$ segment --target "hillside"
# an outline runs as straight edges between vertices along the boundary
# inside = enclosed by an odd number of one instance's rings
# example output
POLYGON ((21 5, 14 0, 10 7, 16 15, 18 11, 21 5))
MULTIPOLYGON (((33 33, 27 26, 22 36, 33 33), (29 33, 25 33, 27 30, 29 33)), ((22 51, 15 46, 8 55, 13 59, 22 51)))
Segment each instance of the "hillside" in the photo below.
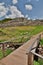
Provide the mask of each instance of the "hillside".
POLYGON ((5 19, 1 21, 0 22, 0 27, 11 26, 16 26, 29 25, 43 25, 43 20, 37 20, 39 19, 35 20, 28 20, 25 18, 16 18, 14 19, 5 19))

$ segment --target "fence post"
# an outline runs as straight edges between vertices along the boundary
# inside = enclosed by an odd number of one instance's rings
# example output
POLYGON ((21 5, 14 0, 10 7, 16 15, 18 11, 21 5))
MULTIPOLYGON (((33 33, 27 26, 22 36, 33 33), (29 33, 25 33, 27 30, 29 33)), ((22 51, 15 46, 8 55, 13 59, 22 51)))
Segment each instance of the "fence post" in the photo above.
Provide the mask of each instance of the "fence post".
POLYGON ((30 52, 31 53, 27 54, 26 65, 33 65, 33 58, 34 58, 32 53, 30 52))
MULTIPOLYGON (((41 33, 37 39, 37 44, 38 44, 35 51, 36 53, 40 53, 39 52, 38 48, 40 44, 41 35, 41 33)), ((37 61, 38 61, 38 56, 34 55, 34 60, 37 61)))
POLYGON ((3 42, 2 47, 3 57, 5 57, 5 49, 4 44, 3 42))

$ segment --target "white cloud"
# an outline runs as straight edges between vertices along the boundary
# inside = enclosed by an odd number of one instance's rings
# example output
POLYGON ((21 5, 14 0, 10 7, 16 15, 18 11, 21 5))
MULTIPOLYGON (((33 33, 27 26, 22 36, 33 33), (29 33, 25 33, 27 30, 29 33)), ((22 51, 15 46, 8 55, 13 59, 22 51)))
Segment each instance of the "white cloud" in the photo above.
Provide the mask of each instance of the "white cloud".
POLYGON ((5 17, 8 18, 14 18, 19 17, 23 17, 25 16, 21 13, 22 12, 18 10, 16 6, 10 6, 9 12, 10 10, 11 14, 5 17))
POLYGON ((27 13, 25 17, 26 18, 29 20, 31 19, 27 13))
POLYGON ((32 5, 25 5, 26 10, 32 10, 33 6, 32 8, 32 5))
POLYGON ((29 20, 32 18, 28 17, 28 21, 29 20))
POLYGON ((28 14, 26 14, 25 18, 28 18, 28 14))
POLYGON ((10 18, 7 14, 5 17, 6 18, 10 18))
POLYGON ((19 2, 16 0, 11 1, 14 3, 12 4, 15 4, 19 2))
POLYGON ((8 7, 7 9, 4 5, 4 3, 0 3, 0 17, 2 17, 6 15, 8 11, 8 7))
MULTIPOLYGON (((4 18, 14 18, 19 17, 23 17, 25 16, 21 13, 22 12, 18 10, 16 6, 11 6, 5 7, 4 4, 6 3, 3 2, 1 3, 0 4, 0 18, 4 16, 6 17, 4 18), (8 11, 12 12, 10 13, 12 14, 7 15, 8 11)), ((15 0, 14 0, 15 2, 17 1, 15 0)))
POLYGON ((37 20, 35 18, 32 20, 37 20))
POLYGON ((0 4, 0 5, 4 5, 4 2, 3 2, 1 3, 0 4))
POLYGON ((0 18, 4 16, 6 17, 4 18, 14 18, 19 17, 23 17, 25 16, 21 13, 22 12, 18 10, 16 6, 9 6, 8 8, 4 6, 4 2, 2 3, 0 3, 0 18), (10 13, 12 14, 7 15, 8 11, 12 12, 10 13))

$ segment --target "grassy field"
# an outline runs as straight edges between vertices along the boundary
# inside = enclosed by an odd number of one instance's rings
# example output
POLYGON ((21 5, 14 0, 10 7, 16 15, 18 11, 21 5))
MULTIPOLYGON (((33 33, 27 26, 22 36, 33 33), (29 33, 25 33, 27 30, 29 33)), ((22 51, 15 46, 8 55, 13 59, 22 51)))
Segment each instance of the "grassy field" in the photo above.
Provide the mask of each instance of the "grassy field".
MULTIPOLYGON (((13 40, 13 42, 23 43, 29 40, 31 36, 41 32, 43 31, 43 26, 17 26, 17 27, 5 27, 5 28, 0 28, 0 42, 3 42, 8 40, 12 38, 15 38, 15 40, 13 40)), ((11 50, 8 49, 6 50, 6 55, 7 55, 12 52, 11 50)), ((0 50, 0 58, 3 58, 2 50, 0 50)), ((34 61, 34 65, 41 65, 39 63, 34 61)), ((42 39, 42 43, 41 44, 43 44, 43 39, 42 39)), ((12 41, 12 40, 11 41, 12 41)))
POLYGON ((0 28, 0 42, 6 41, 12 38, 15 38, 14 42, 20 42, 18 43, 26 42, 31 36, 43 31, 43 26, 19 26, 15 27, 12 27, 0 28))

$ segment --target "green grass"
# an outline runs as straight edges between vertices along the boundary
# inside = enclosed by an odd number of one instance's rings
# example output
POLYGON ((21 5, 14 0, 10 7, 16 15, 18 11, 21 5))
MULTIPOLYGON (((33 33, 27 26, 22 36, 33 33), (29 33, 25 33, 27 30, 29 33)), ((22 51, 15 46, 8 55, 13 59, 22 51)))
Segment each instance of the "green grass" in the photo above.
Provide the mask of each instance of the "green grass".
POLYGON ((34 65, 40 65, 38 62, 34 61, 34 65))
MULTIPOLYGON (((35 34, 37 34, 43 31, 43 26, 17 26, 17 27, 5 27, 5 28, 0 28, 0 42, 3 42, 8 40, 12 38, 16 38, 15 40, 13 40, 13 42, 23 43, 29 40, 31 36, 35 35, 35 34)), ((8 49, 7 48, 6 55, 7 55, 12 52, 12 51, 8 49)), ((2 50, 0 50, 0 58, 2 58, 3 57, 2 50)), ((12 41, 12 40, 11 40, 12 41)), ((42 42, 43 42, 43 41, 42 42)))
MULTIPOLYGON (((12 51, 11 49, 6 49, 5 54, 5 56, 9 55, 12 51)), ((3 53, 1 49, 0 50, 0 59, 4 58, 3 57, 3 53)))
POLYGON ((43 65, 43 59, 39 59, 39 61, 38 61, 40 65, 43 65))
POLYGON ((7 49, 5 53, 6 56, 10 54, 12 51, 11 49, 7 49))
POLYGON ((34 61, 34 65, 43 65, 43 60, 41 59, 39 59, 38 62, 34 61))
POLYGON ((26 42, 31 36, 43 31, 43 26, 19 26, 15 27, 12 27, 0 28, 0 42, 8 40, 14 37, 14 38, 18 39, 13 41, 15 42, 21 42, 21 39, 22 41, 22 42, 26 42), (21 38, 20 39, 20 37, 21 37, 21 38), (22 39, 22 38, 23 38, 24 39, 22 39))
POLYGON ((0 59, 3 58, 3 54, 1 48, 0 51, 0 59))
POLYGON ((40 44, 43 45, 43 37, 40 41, 40 44))

